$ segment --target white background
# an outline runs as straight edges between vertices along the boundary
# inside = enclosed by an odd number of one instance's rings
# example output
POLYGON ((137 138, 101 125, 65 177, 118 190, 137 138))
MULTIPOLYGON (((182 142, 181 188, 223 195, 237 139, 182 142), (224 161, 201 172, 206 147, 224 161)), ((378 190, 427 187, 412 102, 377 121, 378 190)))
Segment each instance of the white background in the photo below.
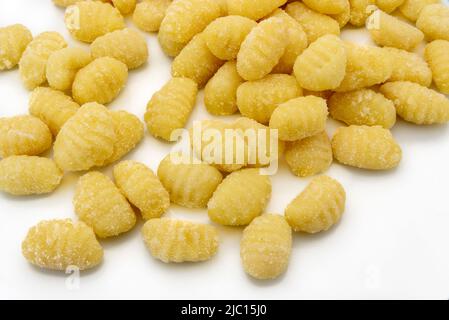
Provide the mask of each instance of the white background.
MULTIPOLYGON (((20 245, 29 227, 44 219, 75 217, 71 202, 78 174, 67 175, 58 190, 49 196, 20 198, 0 194, 0 298, 85 299, 95 298, 156 299, 247 299, 420 298, 449 299, 449 200, 448 192, 449 170, 449 128, 445 126, 419 127, 400 121, 392 132, 403 148, 403 161, 398 169, 388 172, 368 172, 334 164, 328 174, 342 182, 347 192, 347 205, 344 217, 339 225, 326 233, 313 236, 295 235, 292 256, 288 272, 276 281, 260 282, 250 279, 242 270, 239 254, 240 229, 219 227, 221 239, 219 254, 209 262, 197 264, 166 265, 152 258, 146 250, 140 235, 141 220, 132 232, 118 238, 101 242, 105 250, 104 263, 98 268, 81 275, 79 290, 66 285, 68 275, 39 270, 27 263, 21 254, 20 245)), ((154 35, 147 35, 151 59, 145 67, 131 72, 126 89, 109 107, 114 110, 127 109, 142 118, 147 101, 170 77, 170 61, 161 51, 154 35)), ((26 24, 36 36, 40 32, 53 30, 61 32, 72 45, 81 45, 71 39, 64 26, 62 9, 55 7, 50 0, 0 0, 0 26, 16 23, 26 24)), ((29 93, 22 86, 17 69, 0 73, 0 116, 10 116, 26 113, 29 93)), ((310 179, 302 179, 292 176, 283 162, 278 175, 272 178, 273 196, 267 211, 281 213, 289 202, 305 187, 310 179)), ((143 161, 156 171, 159 161, 170 151, 170 146, 158 141, 146 134, 144 142, 126 158, 143 161)), ((190 210, 173 206, 168 215, 204 222, 208 222, 206 210, 190 210)), ((363 32, 348 30, 343 33, 343 38, 369 42, 363 32)), ((203 119, 207 117, 200 94, 193 119, 203 119)), ((337 123, 331 121, 328 134, 333 133, 337 123)))

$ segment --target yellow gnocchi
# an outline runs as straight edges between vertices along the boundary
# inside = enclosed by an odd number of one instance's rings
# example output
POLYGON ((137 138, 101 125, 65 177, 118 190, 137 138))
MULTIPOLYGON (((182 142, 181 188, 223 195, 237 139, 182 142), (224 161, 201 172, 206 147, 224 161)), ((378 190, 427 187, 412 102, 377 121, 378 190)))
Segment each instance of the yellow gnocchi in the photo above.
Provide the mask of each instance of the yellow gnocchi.
POLYGON ((104 106, 94 103, 90 103, 84 105, 64 124, 56 138, 54 145, 54 157, 56 162, 61 169, 65 171, 81 171, 88 170, 95 166, 101 166, 114 154, 114 147, 116 140, 116 133, 112 115, 104 106))
POLYGON ((71 89, 76 75, 79 70, 83 68, 91 62, 92 58, 90 53, 81 48, 63 48, 63 49, 53 52, 48 59, 46 69, 46 78, 51 88, 62 91, 67 91, 71 89))
POLYGON ((122 193, 113 183, 110 178, 99 172, 92 171, 84 175, 80 178, 76 187, 73 203, 75 211, 80 220, 92 227, 96 235, 101 238, 106 238, 116 236, 129 231, 133 228, 136 222, 136 216, 133 210, 122 193))
POLYGON ((237 72, 236 61, 229 61, 221 67, 211 79, 210 79, 205 88, 204 95, 204 100, 207 111, 214 115, 230 115, 235 113, 238 111, 237 102, 237 92, 238 88, 244 81, 237 72))
POLYGON ((219 186, 208 203, 208 214, 210 219, 214 222, 222 225, 231 226, 241 226, 248 225, 253 219, 262 214, 271 196, 271 182, 268 176, 261 175, 258 169, 245 169, 234 172, 227 176, 219 186))
POLYGON ((436 85, 440 92, 447 94, 449 94, 449 54, 448 56, 449 48, 449 41, 441 40, 436 40, 426 46, 425 52, 425 56, 426 60, 430 66, 433 75, 433 79, 436 85))
POLYGON ((46 82, 46 68, 49 57, 54 52, 67 46, 67 44, 62 36, 56 32, 45 32, 40 34, 31 41, 24 52, 19 63, 19 70, 22 81, 27 89, 32 90, 46 82))
POLYGON ((351 7, 349 1, 350 0, 346 1, 345 9, 341 13, 337 14, 332 14, 328 16, 332 17, 335 21, 336 20, 339 25, 341 29, 346 26, 349 22, 351 18, 351 7))
POLYGON ((10 194, 18 196, 35 195, 47 194, 53 192, 61 183, 63 175, 62 171, 58 168, 53 160, 34 156, 11 156, 0 161, 0 190, 10 194))
POLYGON ((74 100, 81 105, 90 102, 96 102, 102 104, 106 104, 112 102, 119 94, 125 85, 128 78, 128 69, 125 64, 111 57, 102 57, 97 59, 96 59, 78 72, 74 80, 72 88, 72 92, 74 100))
POLYGON ((376 4, 379 9, 387 13, 391 13, 404 3, 404 0, 376 0, 376 4))
POLYGON ((197 84, 193 80, 186 78, 172 78, 162 89, 154 94, 147 106, 147 111, 145 115, 145 121, 149 131, 153 136, 163 139, 167 141, 171 141, 173 131, 184 127, 194 107, 198 90, 197 84))
POLYGON ((42 268, 61 271, 67 271, 68 268, 75 267, 81 270, 85 270, 93 268, 97 266, 102 262, 103 256, 103 250, 91 228, 82 222, 75 222, 69 219, 63 220, 54 220, 42 221, 28 231, 26 237, 22 243, 22 253, 26 260, 32 264, 42 268))
POLYGON ((293 76, 281 74, 271 74, 260 80, 246 82, 240 85, 237 91, 237 103, 239 110, 243 116, 253 119, 263 124, 268 124, 272 114, 278 105, 291 99, 302 96, 302 90, 293 76))
POLYGON ((170 0, 145 0, 137 4, 132 17, 134 24, 140 29, 147 32, 157 32, 159 29, 163 19, 164 19, 167 8, 169 7, 172 1, 170 0))
POLYGON ((167 263, 199 262, 211 259, 216 253, 218 249, 219 243, 218 231, 215 227, 208 225, 173 219, 161 218, 163 219, 153 219, 146 222, 142 230, 144 241, 152 256, 161 261, 167 263))
POLYGON ((245 228, 240 246, 240 255, 245 272, 254 278, 261 280, 275 279, 285 272, 289 263, 292 247, 292 231, 285 218, 279 215, 267 214, 253 220, 250 225, 245 228))
POLYGON ((348 0, 304 0, 303 2, 310 8, 318 12, 325 14, 338 14, 343 12, 348 2, 348 0))
POLYGON ((135 10, 137 2, 137 0, 112 0, 113 5, 119 10, 121 14, 125 16, 126 15, 130 14, 135 10))
POLYGON ((192 208, 206 208, 208 202, 218 186, 222 182, 223 177, 219 170, 212 166, 205 163, 184 163, 176 156, 183 156, 179 154, 170 154, 163 159, 159 166, 157 174, 163 185, 170 194, 170 200, 174 203, 183 207, 192 208))
POLYGON ((353 125, 349 127, 339 128, 332 139, 332 144, 333 154, 336 160, 345 165, 363 169, 376 170, 385 170, 392 169, 398 166, 402 157, 402 151, 400 147, 394 139, 390 131, 379 126, 370 127, 366 126, 357 126, 353 125))
POLYGON ((31 32, 24 26, 20 24, 16 24, 5 27, 0 28, 0 70, 8 70, 14 68, 19 62, 26 48, 33 38, 31 32))
POLYGON ((116 59, 127 65, 128 69, 136 69, 145 63, 148 59, 149 55, 146 40, 139 32, 133 29, 127 28, 126 29, 114 31, 98 38, 91 44, 91 50, 93 58, 107 57, 111 57, 116 59))
POLYGON ((434 4, 441 3, 441 0, 405 0, 403 4, 399 7, 399 11, 408 19, 413 22, 416 22, 423 8, 429 5, 434 4))
POLYGON ((57 135, 64 124, 69 119, 76 113, 80 106, 75 102, 73 101, 71 97, 66 95, 62 92, 49 88, 43 87, 39 87, 34 89, 30 97, 29 104, 29 113, 38 118, 46 124, 50 130, 54 137, 57 135))
POLYGON ((294 73, 301 87, 308 90, 315 91, 322 91, 336 89, 342 82, 346 74, 347 55, 344 42, 335 35, 326 35, 313 42, 297 59, 294 66, 294 73))
POLYGON ((449 99, 445 96, 433 90, 411 82, 392 82, 383 85, 380 90, 386 97, 394 102, 398 115, 405 120, 420 125, 425 125, 446 123, 449 122, 449 99))
POLYGON ((367 19, 371 14, 371 13, 377 9, 375 5, 376 0, 349 0, 351 9, 351 13, 350 22, 353 26, 360 27, 364 25, 367 19))
POLYGON ((285 153, 285 159, 290 169, 296 176, 303 177, 313 176, 314 175, 319 174, 325 171, 331 166, 333 159, 332 149, 329 137, 325 131, 320 133, 300 140, 287 143, 285 153))
POLYGON ((294 231, 313 234, 329 230, 333 226, 340 220, 344 212, 346 199, 346 194, 344 189, 338 181, 327 176, 323 175, 313 179, 303 192, 288 205, 285 211, 285 216, 289 224, 294 231))
POLYGON ((161 217, 168 209, 170 204, 169 194, 153 171, 142 163, 131 161, 123 161, 116 165, 113 170, 115 182, 118 187, 129 201, 132 204, 140 210, 143 219, 147 220, 161 217))
POLYGON ((288 42, 285 36, 287 29, 282 19, 276 17, 272 17, 259 23, 257 27, 253 28, 241 45, 240 50, 237 56, 237 69, 241 77, 247 80, 258 80, 268 75, 279 62, 281 58, 284 54, 288 44, 288 42))
POLYGON ((65 23, 68 30, 73 37, 78 40, 89 43, 93 42, 97 38, 113 31, 125 28, 125 22, 123 17, 118 9, 114 8, 111 4, 98 1, 80 1, 68 7, 65 12, 65 23))
POLYGON ((270 128, 278 130, 280 140, 287 141, 293 141, 300 140, 324 131, 325 129, 328 112, 326 101, 324 99, 312 96, 301 97, 290 100, 278 106, 273 113, 270 122, 270 128))
POLYGON ((41 154, 51 148, 53 138, 48 126, 38 118, 30 115, 24 115, 22 116, 16 116, 8 118, 0 118, 0 157, 6 158, 6 157, 14 155, 27 155, 32 156, 41 154))
POLYGON ((379 126, 389 129, 395 125, 396 121, 396 110, 393 102, 382 95, 370 89, 362 89, 345 93, 335 93, 330 99, 328 104, 330 114, 333 119, 341 121, 349 125, 356 125, 379 126))
POLYGON ((434 5, 429 5, 423 8, 416 22, 416 26, 425 34, 428 40, 436 40, 440 39, 449 41, 449 8, 447 5, 439 4, 432 4, 434 5))
POLYGON ((285 4, 288 0, 227 0, 227 4, 228 10, 229 15, 237 15, 247 17, 256 21, 270 14, 271 12, 285 4))

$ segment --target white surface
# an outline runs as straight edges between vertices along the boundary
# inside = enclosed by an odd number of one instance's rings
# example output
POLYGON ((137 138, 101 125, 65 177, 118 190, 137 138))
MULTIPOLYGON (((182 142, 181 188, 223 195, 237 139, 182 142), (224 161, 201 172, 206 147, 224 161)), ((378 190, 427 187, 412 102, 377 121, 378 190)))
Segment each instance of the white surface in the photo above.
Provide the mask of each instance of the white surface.
MULTIPOLYGON (((295 235, 293 252, 288 272, 278 280, 270 282, 257 282, 244 275, 239 258, 239 244, 241 229, 220 227, 221 245, 218 255, 211 261, 199 264, 165 265, 152 258, 146 250, 139 234, 142 222, 130 233, 114 240, 104 241, 105 261, 100 267, 81 276, 79 290, 66 285, 67 275, 39 270, 29 265, 21 255, 20 245, 29 227, 43 219, 75 217, 71 202, 78 175, 73 174, 66 176, 61 187, 53 194, 42 197, 20 198, 0 194, 0 298, 49 298, 72 299, 108 298, 167 299, 244 299, 385 298, 449 298, 449 205, 447 191, 449 176, 449 130, 448 126, 418 127, 400 121, 392 131, 403 148, 404 159, 398 170, 382 173, 357 170, 334 164, 328 174, 340 180, 346 189, 348 198, 346 212, 340 224, 329 232, 315 236, 295 235)), ((127 88, 110 107, 115 110, 123 108, 142 117, 149 97, 170 77, 170 61, 162 53, 154 36, 147 35, 152 60, 145 67, 131 72, 127 88)), ((0 26, 21 22, 31 29, 34 35, 44 31, 55 30, 60 32, 73 44, 63 24, 63 10, 53 6, 50 0, 0 0, 0 26)), ((29 93, 22 87, 17 70, 0 73, 0 116, 9 116, 26 113, 29 93)), ((273 178, 273 196, 267 211, 282 213, 285 207, 306 185, 310 179, 295 178, 283 163, 279 174, 273 178)), ((157 141, 147 134, 143 143, 127 158, 143 161, 156 170, 159 162, 169 150, 170 146, 157 141)), ((173 206, 168 215, 207 222, 207 213, 202 210, 193 211, 173 206)), ((208 118, 203 106, 201 94, 193 119, 208 118)), ((359 32, 350 31, 344 34, 345 39, 353 39, 359 32)), ((331 123, 330 134, 337 124, 331 123)))

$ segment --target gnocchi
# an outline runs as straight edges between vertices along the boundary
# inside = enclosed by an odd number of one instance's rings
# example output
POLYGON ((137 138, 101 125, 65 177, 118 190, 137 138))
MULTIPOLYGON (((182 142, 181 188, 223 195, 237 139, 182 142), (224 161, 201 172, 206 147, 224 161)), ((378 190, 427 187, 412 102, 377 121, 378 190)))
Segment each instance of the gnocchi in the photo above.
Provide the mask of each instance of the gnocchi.
POLYGON ((397 9, 399 7, 406 1, 403 0, 376 0, 376 4, 379 9, 387 13, 391 13, 397 9))
POLYGON ((426 60, 429 64, 432 71, 434 82, 441 93, 449 94, 449 54, 448 56, 449 48, 449 41, 441 40, 436 40, 426 46, 425 52, 425 56, 426 60))
POLYGON ((0 70, 8 70, 14 68, 19 62, 26 48, 33 38, 31 33, 24 25, 16 24, 5 27, 0 28, 0 70))
POLYGON ((113 5, 119 10, 121 14, 125 16, 126 15, 133 13, 134 9, 135 10, 137 2, 137 0, 112 0, 113 5))
POLYGON ((367 19, 371 14, 371 13, 377 9, 375 5, 376 0, 349 0, 351 9, 351 13, 350 22, 353 26, 360 27, 364 25, 367 19))
POLYGON ((172 1, 170 0, 145 0, 137 4, 132 18, 134 23, 137 27, 143 31, 150 32, 157 32, 159 29, 163 19, 164 19, 166 11, 172 1))
POLYGON ((227 4, 228 10, 229 15, 236 15, 243 16, 247 17, 256 21, 270 14, 271 12, 285 4, 288 0, 227 0, 227 4))
POLYGON ((399 7, 399 11, 408 19, 413 22, 416 22, 423 8, 427 6, 432 4, 436 4, 441 2, 441 0, 405 0, 403 4, 399 7))
POLYGON ((440 39, 449 41, 449 8, 447 5, 439 4, 432 4, 434 5, 429 5, 423 8, 416 22, 416 26, 425 34, 428 40, 436 40, 440 39))
POLYGON ((348 0, 304 0, 303 2, 310 8, 318 12, 325 14, 338 14, 343 12, 348 2, 348 0))

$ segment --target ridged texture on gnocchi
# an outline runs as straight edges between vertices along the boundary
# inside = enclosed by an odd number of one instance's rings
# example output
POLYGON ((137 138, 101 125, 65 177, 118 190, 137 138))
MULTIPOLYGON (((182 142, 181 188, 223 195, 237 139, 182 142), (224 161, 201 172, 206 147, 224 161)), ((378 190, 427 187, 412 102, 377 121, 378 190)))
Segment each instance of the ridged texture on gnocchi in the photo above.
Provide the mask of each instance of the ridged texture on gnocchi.
POLYGON ((73 200, 74 209, 80 220, 92 227, 96 235, 101 238, 117 236, 132 229, 136 222, 136 217, 133 210, 122 193, 107 176, 99 172, 92 171, 81 177, 78 182, 73 200))
POLYGON ((0 28, 0 70, 8 70, 14 68, 19 62, 21 58, 23 53, 28 45, 33 39, 31 32, 24 26, 20 24, 12 25, 0 28))
POLYGON ((168 209, 170 204, 169 194, 153 171, 142 163, 131 161, 123 161, 116 165, 113 171, 115 181, 118 187, 129 201, 132 204, 140 210, 143 219, 147 220, 161 217, 168 209))
POLYGON ((52 135, 47 125, 38 118, 30 115, 25 115, 21 116, 16 116, 8 118, 0 118, 0 157, 4 158, 13 155, 27 155, 32 156, 41 154, 49 149, 52 144, 52 135))
POLYGON ((243 42, 237 56, 237 69, 240 75, 246 80, 258 80, 268 75, 279 62, 281 58, 284 54, 288 44, 288 39, 284 37, 288 30, 282 19, 276 17, 272 17, 261 22, 250 32, 243 42))
POLYGON ((222 182, 223 177, 219 170, 212 166, 204 163, 191 163, 177 162, 178 158, 171 158, 177 155, 170 154, 160 162, 158 170, 158 176, 164 186, 169 193, 171 202, 183 207, 192 208, 206 208, 208 202, 218 186, 222 182))
POLYGON ((112 57, 122 62, 127 65, 128 69, 136 69, 145 63, 148 59, 149 55, 146 40, 139 32, 133 29, 127 28, 126 29, 114 31, 98 38, 91 44, 91 50, 93 58, 108 57, 112 57))
POLYGON ((350 22, 353 26, 360 27, 364 25, 367 19, 376 8, 375 5, 375 0, 349 0, 351 9, 351 13, 350 22))
POLYGON ((98 1, 80 1, 66 9, 65 16, 65 23, 68 30, 73 37, 78 40, 89 43, 93 42, 97 38, 113 31, 125 28, 125 22, 123 17, 118 9, 114 8, 111 4, 98 1))
POLYGON ((22 81, 27 89, 32 90, 46 81, 46 68, 49 57, 52 53, 67 46, 67 44, 62 36, 56 32, 45 32, 40 34, 30 42, 22 56, 19 63, 19 70, 22 81))
POLYGON ((430 66, 433 75, 433 79, 436 85, 440 92, 447 94, 449 94, 449 41, 441 40, 436 40, 426 46, 425 52, 425 56, 426 60, 430 66))
POLYGON ((449 8, 447 5, 439 4, 435 4, 424 7, 419 16, 416 22, 416 26, 425 34, 428 40, 436 40, 440 39, 449 41, 449 8))
POLYGON ((237 93, 237 103, 239 110, 243 116, 253 119, 263 124, 268 124, 272 114, 278 105, 291 99, 302 96, 302 90, 294 76, 279 74, 271 74, 260 80, 246 82, 239 86, 237 93))
POLYGON ((433 90, 411 82, 392 82, 383 85, 380 89, 381 91, 386 97, 394 102, 398 115, 406 121, 421 125, 439 124, 449 122, 449 99, 445 96, 433 90))
POLYGON ((145 223, 142 232, 144 241, 150 252, 153 257, 166 263, 199 262, 209 260, 216 254, 219 244, 218 232, 215 227, 208 225, 179 220, 169 219, 153 219, 145 223))
POLYGON ((303 177, 311 176, 325 172, 329 168, 332 163, 333 159, 332 149, 329 137, 325 131, 316 135, 297 141, 287 143, 285 153, 285 159, 290 169, 296 176, 303 177))
POLYGON ((116 138, 115 127, 111 113, 103 106, 95 103, 90 103, 82 106, 64 125, 57 136, 54 145, 54 158, 59 167, 65 171, 81 171, 88 170, 95 166, 101 166, 113 155, 116 138))
POLYGON ((403 4, 399 7, 399 11, 408 19, 413 22, 415 22, 418 18, 423 8, 431 4, 436 4, 441 2, 441 0, 405 0, 403 4))
POLYGON ((363 169, 376 170, 386 170, 394 168, 398 166, 402 157, 402 151, 400 147, 394 139, 390 131, 379 126, 372 127, 364 126, 351 126, 349 127, 339 128, 332 139, 333 154, 336 160, 343 164, 363 169))
POLYGON ((0 161, 0 190, 16 196, 35 195, 45 194, 53 192, 58 187, 61 182, 63 175, 62 171, 58 168, 53 160, 34 156, 11 156, 0 161))
POLYGON ((347 56, 344 43, 341 39, 334 35, 326 35, 318 39, 307 48, 297 59, 294 66, 294 73, 301 87, 313 91, 322 91, 336 89, 340 85, 344 78, 346 73, 347 56))
POLYGON ((183 129, 194 107, 198 90, 197 85, 193 80, 186 78, 172 78, 162 89, 154 94, 148 104, 145 119, 149 132, 155 137, 170 141, 171 135, 174 130, 183 129))
POLYGON ((300 140, 324 131, 325 129, 328 112, 326 101, 324 99, 312 96, 301 97, 290 100, 278 106, 273 113, 270 122, 270 129, 277 129, 279 133, 279 139, 285 141, 293 141, 300 140))
POLYGON ((170 0, 146 0, 138 3, 133 14, 133 21, 136 26, 143 31, 150 32, 157 32, 159 29, 163 19, 164 19, 166 11, 172 1, 170 0))
POLYGON ((125 16, 126 15, 130 14, 134 11, 136 6, 137 0, 112 0, 113 5, 119 10, 121 14, 125 16))
POLYGON ((82 222, 75 222, 70 219, 63 220, 54 220, 42 221, 28 231, 26 237, 22 243, 22 255, 32 264, 42 268, 61 271, 65 271, 71 267, 75 267, 80 270, 84 270, 94 268, 102 262, 103 256, 103 250, 91 228, 82 222))
POLYGON ((107 104, 113 101, 119 94, 127 82, 128 74, 128 69, 125 64, 111 57, 103 57, 96 59, 78 72, 74 80, 72 88, 73 99, 80 104, 84 104, 90 102, 96 102, 102 104, 107 104))
POLYGON ((39 87, 34 89, 30 97, 29 104, 29 113, 38 118, 46 124, 50 130, 54 137, 57 135, 64 124, 69 119, 76 113, 80 106, 75 102, 73 101, 71 97, 66 95, 62 92, 49 88, 43 87, 39 87))
POLYGON ((255 278, 261 280, 275 279, 285 272, 289 263, 292 247, 292 231, 290 227, 283 216, 270 214, 267 214, 254 219, 251 223, 244 231, 240 246, 240 253, 243 266, 246 273, 255 278))
POLYGON ((396 110, 393 102, 387 99, 381 94, 369 89, 363 89, 345 93, 335 93, 330 99, 328 104, 331 117, 337 120, 342 121, 349 125, 356 125, 379 126, 389 129, 395 125, 396 121, 396 110))
POLYGON ((208 213, 211 220, 216 223, 228 226, 241 226, 248 225, 255 218, 263 213, 271 196, 271 183, 269 177, 260 174, 258 169, 245 169, 229 174, 218 187, 208 204, 208 213))
POLYGON ((325 175, 314 178, 302 193, 291 202, 287 207, 285 211, 285 215, 288 222, 294 231, 313 234, 328 230, 340 220, 345 208, 346 197, 345 190, 339 182, 325 175))
POLYGON ((235 15, 244 16, 257 21, 258 20, 270 14, 275 9, 280 7, 285 4, 288 0, 227 0, 227 4, 228 10, 229 15, 235 15))
POLYGON ((341 13, 337 14, 332 14, 328 16, 332 17, 335 21, 336 20, 339 25, 341 29, 346 26, 349 22, 351 18, 351 9, 350 5, 349 0, 347 0, 346 3, 344 10, 341 13))
POLYGON ((376 0, 376 4, 379 9, 387 13, 391 13, 404 3, 404 0, 376 0))

